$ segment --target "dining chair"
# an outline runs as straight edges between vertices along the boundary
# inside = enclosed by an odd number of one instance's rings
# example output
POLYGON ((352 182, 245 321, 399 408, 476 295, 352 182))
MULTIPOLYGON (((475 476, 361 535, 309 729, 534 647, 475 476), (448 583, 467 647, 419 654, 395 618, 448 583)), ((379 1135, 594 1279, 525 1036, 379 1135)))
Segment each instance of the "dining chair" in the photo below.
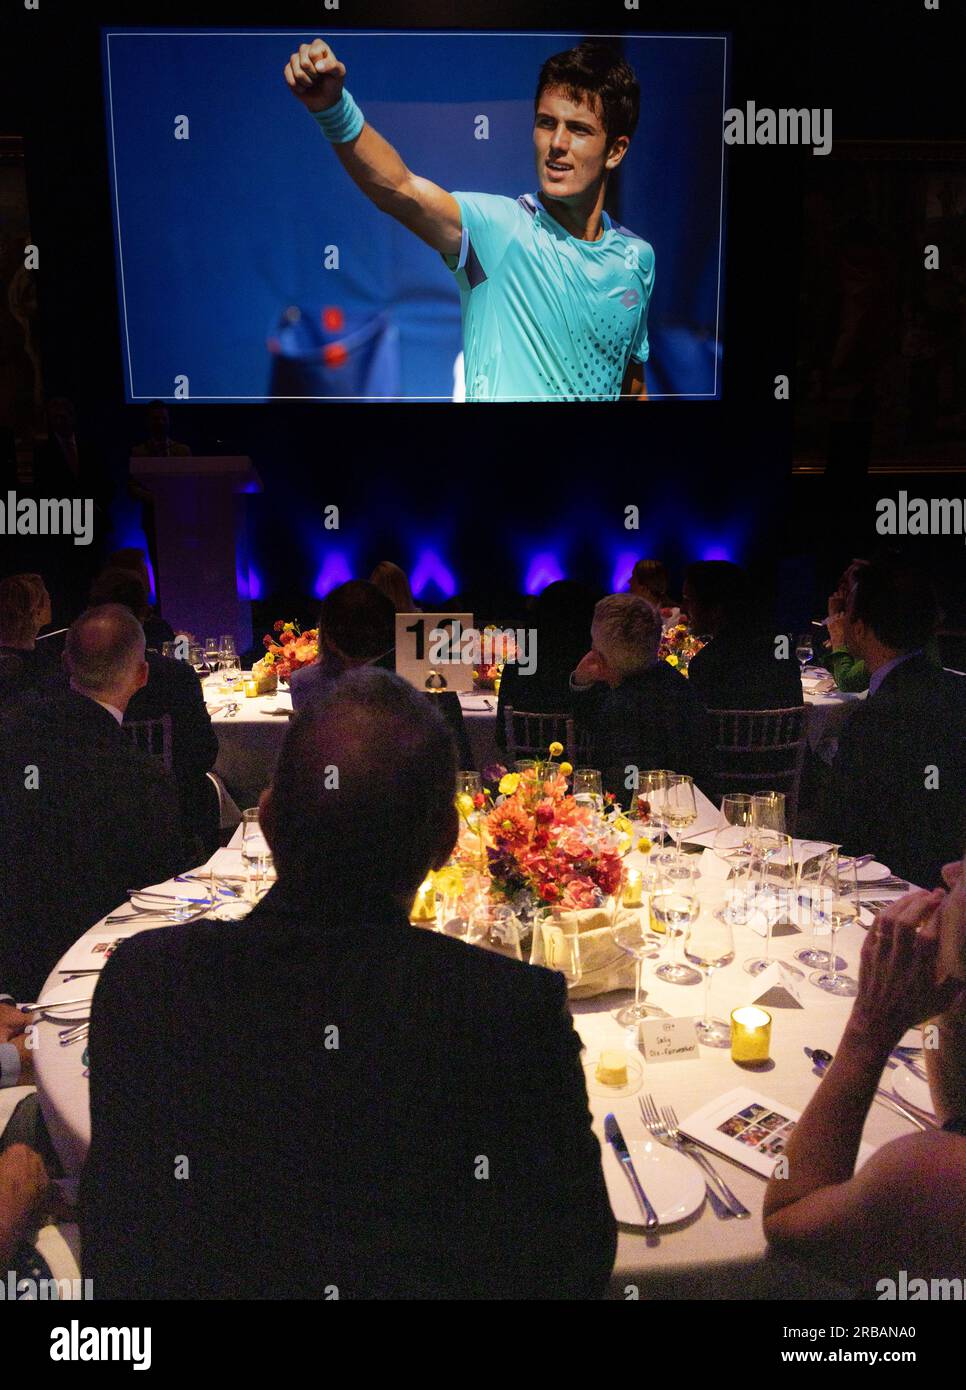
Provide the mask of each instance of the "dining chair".
POLYGON ((787 832, 794 835, 807 739, 806 727, 807 707, 798 707, 764 710, 708 710, 714 735, 718 791, 748 792, 774 790, 785 793, 787 832))
POLYGON ((142 750, 160 758, 168 771, 172 771, 172 717, 167 713, 157 718, 125 722, 121 726, 123 732, 135 746, 142 750))
POLYGON ((507 706, 504 710, 506 741, 506 757, 511 766, 515 761, 531 758, 546 758, 550 742, 559 741, 564 746, 564 757, 575 765, 580 759, 582 745, 578 743, 572 715, 564 712, 533 712, 520 710, 507 706))

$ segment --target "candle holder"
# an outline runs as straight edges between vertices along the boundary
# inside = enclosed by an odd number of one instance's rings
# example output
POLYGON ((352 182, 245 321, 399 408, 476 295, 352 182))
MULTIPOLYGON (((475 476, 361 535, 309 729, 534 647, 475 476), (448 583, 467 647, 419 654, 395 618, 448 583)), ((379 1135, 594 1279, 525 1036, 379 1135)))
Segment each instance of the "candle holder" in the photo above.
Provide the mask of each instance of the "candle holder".
POLYGON ((733 1062, 748 1066, 759 1066, 769 1061, 772 1018, 768 1012, 755 1004, 734 1009, 731 1014, 731 1054, 733 1062))

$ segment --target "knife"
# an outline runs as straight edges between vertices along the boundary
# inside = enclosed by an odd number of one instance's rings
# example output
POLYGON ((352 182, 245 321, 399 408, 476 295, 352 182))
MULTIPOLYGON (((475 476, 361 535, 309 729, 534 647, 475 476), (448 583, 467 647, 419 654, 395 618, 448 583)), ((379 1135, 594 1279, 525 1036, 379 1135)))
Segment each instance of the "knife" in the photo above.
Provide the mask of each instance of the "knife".
POLYGON ((614 1114, 609 1114, 605 1117, 604 1126, 605 1137, 612 1146, 627 1174, 646 1218, 645 1225, 648 1230, 659 1226, 659 1218, 650 1203, 637 1176, 626 1144, 614 1114))

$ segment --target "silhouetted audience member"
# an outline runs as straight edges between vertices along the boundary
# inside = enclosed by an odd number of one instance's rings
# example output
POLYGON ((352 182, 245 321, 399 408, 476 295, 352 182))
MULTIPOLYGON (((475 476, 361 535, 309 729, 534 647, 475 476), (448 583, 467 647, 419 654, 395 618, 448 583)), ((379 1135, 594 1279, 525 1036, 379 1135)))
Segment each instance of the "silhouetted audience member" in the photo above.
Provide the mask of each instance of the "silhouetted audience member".
POLYGON ((906 561, 890 556, 857 569, 846 612, 845 638, 850 654, 863 660, 870 674, 868 698, 855 706, 841 729, 834 765, 829 834, 851 853, 873 852, 895 872, 918 884, 936 883, 942 865, 957 856, 966 837, 966 678, 936 668, 923 650, 937 628, 939 613, 935 593, 927 577, 906 561))
POLYGON ((613 793, 626 809, 633 795, 633 782, 628 787, 629 769, 644 770, 666 768, 692 777, 698 787, 707 780, 711 759, 706 715, 687 680, 657 656, 662 631, 659 611, 645 600, 632 594, 614 594, 597 603, 591 630, 592 649, 580 661, 572 676, 573 706, 578 722, 591 738, 591 765, 601 770, 604 789, 613 793))
MULTIPOLYGON (((536 668, 526 674, 522 673, 517 662, 508 662, 503 668, 498 699, 497 724, 495 734, 499 748, 506 749, 505 711, 507 707, 532 712, 552 713, 569 711, 571 704, 570 675, 586 650, 586 634, 591 624, 595 601, 594 593, 575 580, 558 580, 545 587, 534 601, 529 627, 536 633, 536 668)), ((567 750, 569 756, 574 756, 574 750, 567 750)))
MULTIPOLYGON (((124 715, 125 724, 171 716, 172 728, 172 769, 178 785, 179 805, 184 833, 199 862, 219 847, 219 802, 216 788, 206 774, 214 767, 218 754, 218 743, 198 676, 189 662, 146 651, 148 678, 146 684, 131 697, 124 715)), ((140 577, 132 571, 107 570, 96 580, 91 593, 92 605, 123 604, 143 625, 147 612, 147 595, 140 577)))
MULTIPOLYGON (((147 560, 143 549, 133 547, 116 550, 108 558, 105 569, 114 570, 121 569, 135 573, 141 581, 146 594, 150 597, 151 587, 147 560)), ((175 640, 175 632, 168 622, 163 618, 157 605, 152 606, 149 601, 147 613, 143 623, 147 649, 161 652, 164 643, 175 640)))
POLYGON ((660 560, 649 558, 641 558, 634 564, 629 585, 630 592, 645 599, 659 609, 669 604, 669 581, 666 568, 660 560))
POLYGON ((45 643, 37 644, 38 633, 51 622, 50 598, 41 576, 33 574, 11 575, 0 581, 0 657, 9 657, 20 671, 18 683, 22 688, 40 690, 58 677, 58 666, 45 643))
POLYGON ((319 656, 315 663, 292 673, 290 681, 293 706, 297 711, 346 671, 364 665, 376 665, 392 671, 395 664, 395 610, 391 600, 372 583, 360 580, 351 580, 331 590, 322 603, 318 622, 319 656))
POLYGON ((684 602, 690 616, 690 626, 695 635, 709 639, 705 647, 689 660, 689 684, 706 709, 780 709, 803 705, 800 673, 792 642, 779 639, 762 614, 742 568, 728 561, 700 561, 688 566, 684 586, 684 602))
POLYGON ((279 881, 243 923, 199 922, 142 933, 122 943, 105 967, 94 999, 90 1044, 92 1142, 81 1185, 85 1269, 99 1298, 314 1297, 329 1284, 344 1298, 575 1298, 603 1294, 617 1245, 563 977, 409 925, 406 912, 425 873, 446 861, 455 842, 454 761, 447 730, 424 697, 387 671, 357 669, 334 684, 292 722, 271 789, 262 799, 262 825, 274 856, 279 881), (171 1181, 171 1154, 191 1155, 190 1184, 171 1181), (273 1027, 250 1027, 253 999, 273 1027))
POLYGON ((145 409, 145 419, 147 430, 146 439, 132 447, 130 456, 140 458, 175 457, 191 457, 192 451, 188 445, 170 438, 168 431, 170 426, 169 410, 162 400, 153 400, 145 409))
POLYGON ((381 561, 376 566, 370 576, 370 582, 392 602, 395 612, 409 613, 421 611, 415 603, 408 577, 402 569, 390 561, 381 561))
POLYGON ((951 892, 912 892, 879 914, 863 945, 857 998, 834 1060, 787 1142, 785 1171, 771 1180, 765 1193, 764 1228, 770 1244, 780 1255, 810 1263, 852 1285, 856 1297, 886 1297, 880 1281, 898 1281, 900 1269, 908 1282, 961 1277, 966 1212, 966 960, 961 944, 966 938, 966 884, 962 863, 949 863, 943 873, 951 892), (856 1171, 855 1163, 868 1111, 894 1050, 908 1029, 929 1019, 937 1031, 938 1046, 926 1045, 923 1053, 936 1118, 941 1128, 906 1135, 882 1146, 856 1171), (961 946, 948 974, 941 966, 944 946, 952 935, 961 946))
POLYGON ((64 951, 91 925, 125 901, 128 889, 160 881, 185 867, 175 782, 155 758, 132 747, 120 728, 129 700, 147 681, 143 631, 127 608, 111 605, 89 610, 72 624, 64 654, 71 688, 0 715, 0 822, 3 826, 3 852, 0 856, 0 979, 19 999, 36 999, 45 979, 64 951))

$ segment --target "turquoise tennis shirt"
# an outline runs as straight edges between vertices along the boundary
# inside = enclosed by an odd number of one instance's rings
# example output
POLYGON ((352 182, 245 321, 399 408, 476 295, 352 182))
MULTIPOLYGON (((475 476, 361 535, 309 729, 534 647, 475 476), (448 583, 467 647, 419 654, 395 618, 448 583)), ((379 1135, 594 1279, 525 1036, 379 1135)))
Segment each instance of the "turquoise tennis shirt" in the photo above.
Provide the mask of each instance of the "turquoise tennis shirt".
POLYGON ((603 235, 594 243, 575 238, 552 217, 535 194, 512 198, 487 194, 455 192, 463 220, 460 255, 443 257, 460 285, 467 401, 617 400, 630 359, 643 363, 648 360, 647 312, 654 281, 654 253, 651 245, 603 213, 603 235))

